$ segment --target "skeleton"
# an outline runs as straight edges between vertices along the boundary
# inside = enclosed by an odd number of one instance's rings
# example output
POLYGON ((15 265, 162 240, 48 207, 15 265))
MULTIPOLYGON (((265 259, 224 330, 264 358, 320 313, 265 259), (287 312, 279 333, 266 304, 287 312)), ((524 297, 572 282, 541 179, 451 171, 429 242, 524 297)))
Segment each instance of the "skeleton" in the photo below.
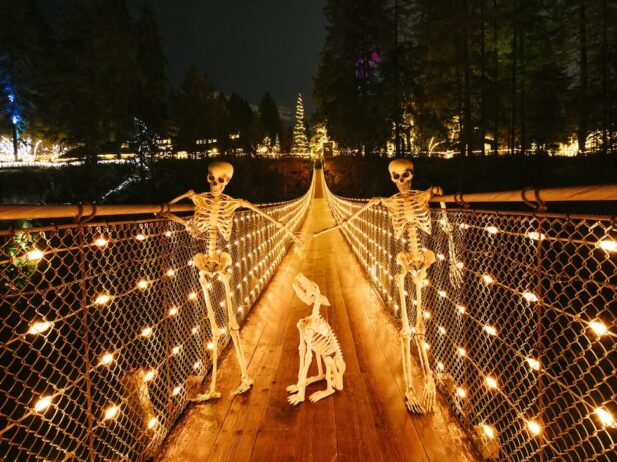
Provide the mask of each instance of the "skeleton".
MULTIPOLYGON (((374 198, 341 223, 315 234, 315 237, 346 225, 372 206, 383 205, 388 209, 395 235, 398 239, 407 237, 407 251, 397 253, 396 262, 401 269, 395 278, 399 293, 401 312, 401 327, 400 334, 403 369, 406 384, 405 401, 409 411, 414 413, 433 412, 436 398, 434 376, 429 363, 425 345, 426 330, 423 319, 422 296, 421 291, 427 280, 427 270, 435 261, 435 255, 433 251, 421 248, 419 231, 431 235, 431 224, 428 203, 433 194, 443 194, 440 187, 431 187, 425 191, 411 190, 414 168, 413 164, 410 160, 398 159, 389 163, 389 171, 392 179, 400 192, 388 198, 374 198), (421 401, 417 396, 412 382, 411 363, 411 341, 412 337, 415 342, 424 379, 424 388, 421 401), (415 287, 416 314, 414 326, 410 326, 405 289, 405 278, 410 274, 415 287)), ((445 220, 445 229, 448 233, 450 256, 450 282, 456 286, 461 282, 460 269, 457 265, 449 226, 445 220)))
MULTIPOLYGON (((209 391, 196 397, 192 401, 204 401, 222 397, 216 389, 218 359, 218 342, 223 330, 218 326, 209 292, 215 277, 223 282, 224 290, 224 302, 227 312, 227 327, 232 340, 241 372, 241 383, 233 394, 245 393, 254 384, 248 374, 239 332, 239 326, 232 306, 230 285, 232 260, 230 254, 219 250, 219 244, 230 239, 232 230, 234 213, 239 208, 243 207, 251 210, 275 224, 278 228, 282 228, 295 242, 301 243, 286 227, 249 202, 241 199, 236 199, 223 194, 225 188, 233 176, 233 166, 226 162, 213 162, 208 167, 208 175, 207 179, 211 191, 197 194, 192 189, 170 201, 170 205, 188 197, 195 205, 195 211, 191 220, 187 221, 172 214, 167 214, 166 217, 183 225, 193 237, 207 242, 207 253, 197 253, 192 260, 199 273, 199 279, 206 305, 206 312, 212 331, 212 377, 209 391)), ((204 354, 207 348, 207 340, 204 338, 204 354)))
POLYGON ((313 306, 311 316, 302 319, 296 324, 300 334, 299 353, 300 364, 297 383, 287 387, 287 392, 291 394, 288 398, 289 404, 296 405, 305 400, 305 388, 310 384, 326 379, 327 383, 326 389, 311 394, 309 398, 312 403, 343 389, 343 377, 346 367, 338 340, 327 321, 320 314, 320 305, 330 306, 328 299, 320 293, 319 286, 300 273, 295 278, 293 287, 298 297, 305 303, 313 306), (312 361, 313 353, 315 353, 318 371, 317 375, 307 378, 308 371, 312 361), (326 370, 324 375, 322 367, 323 360, 326 370))

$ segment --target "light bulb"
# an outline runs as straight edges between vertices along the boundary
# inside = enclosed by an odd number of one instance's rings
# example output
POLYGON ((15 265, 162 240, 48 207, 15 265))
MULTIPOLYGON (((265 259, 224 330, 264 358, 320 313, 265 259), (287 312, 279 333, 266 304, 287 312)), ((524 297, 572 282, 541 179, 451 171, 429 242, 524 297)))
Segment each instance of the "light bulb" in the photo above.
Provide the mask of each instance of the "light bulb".
POLYGON ((112 353, 106 353, 101 357, 100 362, 103 365, 108 365, 112 363, 114 359, 114 357, 112 353))
POLYGON ((155 417, 153 417, 149 419, 147 426, 147 428, 151 430, 155 428, 156 427, 158 423, 158 419, 155 417))
POLYGON ((139 241, 143 241, 147 238, 146 237, 144 234, 140 233, 135 236, 136 241, 137 240, 139 241))
POLYGON ((498 228, 494 226, 487 226, 486 229, 487 232, 494 235, 498 233, 498 228))
POLYGON ((602 240, 597 243, 596 246, 601 249, 608 252, 617 252, 617 241, 613 240, 607 239, 606 240, 602 240))
POLYGON ((538 301, 538 297, 532 292, 528 291, 524 291, 522 295, 525 300, 529 302, 536 302, 538 301))
POLYGON ((151 327, 144 327, 141 332, 141 336, 146 338, 151 336, 153 331, 151 327))
POLYGON ((484 274, 482 277, 483 282, 487 285, 493 284, 494 280, 492 276, 488 274, 484 274))
POLYGON ((491 336, 495 336, 497 335, 497 331, 495 327, 490 325, 485 325, 484 328, 485 332, 489 335, 491 336))
POLYGON ((530 368, 531 369, 537 371, 540 369, 540 362, 537 360, 533 358, 528 357, 526 360, 527 363, 530 368))
POLYGON ((178 314, 178 308, 174 306, 175 307, 171 307, 168 312, 168 315, 172 317, 178 314))
POLYGON ((52 396, 46 396, 41 398, 35 403, 34 408, 35 412, 39 413, 43 413, 44 412, 48 409, 52 402, 52 396))
POLYGON ((527 422, 527 427, 529 431, 533 436, 537 436, 541 433, 542 429, 541 425, 537 422, 533 420, 531 420, 527 422))
POLYGON ((488 425, 484 424, 482 426, 482 429, 484 433, 487 438, 492 439, 495 437, 495 433, 494 428, 488 425))
POLYGON ((95 245, 99 247, 105 247, 108 243, 107 239, 106 239, 103 237, 98 237, 94 242, 95 245))
POLYGON ((497 380, 494 378, 490 376, 487 376, 485 380, 488 387, 488 388, 493 389, 497 389, 498 387, 497 380))
POLYGON ((169 277, 173 277, 175 275, 175 271, 173 269, 169 269, 166 273, 167 276, 169 277))
POLYGON ((596 408, 594 412, 604 426, 612 426, 616 423, 615 422, 613 415, 607 410, 604 408, 602 408, 598 407, 600 408, 596 408))
POLYGON ((181 347, 179 346, 174 346, 172 349, 172 355, 177 355, 180 351, 181 347))
POLYGON ((149 284, 147 280, 143 279, 141 279, 140 281, 139 279, 137 286, 140 290, 144 290, 147 289, 149 284))
POLYGON ((117 406, 110 406, 105 410, 103 420, 111 420, 115 418, 118 415, 119 411, 119 407, 117 406))
POLYGON ((589 322, 589 327, 593 330, 596 335, 601 336, 605 335, 608 331, 608 329, 602 321, 596 320, 594 321, 589 322))
POLYGON ((173 396, 177 396, 181 392, 182 388, 181 386, 177 386, 173 389, 172 394, 173 396))
POLYGON ((37 321, 39 322, 34 322, 30 327, 28 331, 28 334, 38 334, 42 333, 46 331, 50 328, 52 324, 50 322, 46 321, 37 321))
POLYGON ((156 371, 154 370, 149 370, 149 371, 145 373, 143 379, 145 382, 149 382, 150 381, 155 377, 156 371))
POLYGON ((100 305, 104 305, 110 301, 111 297, 107 294, 99 294, 95 300, 95 304, 100 305))
POLYGON ((38 248, 34 247, 33 249, 29 251, 26 255, 28 260, 32 262, 35 262, 39 261, 44 257, 44 253, 40 250, 38 248))
POLYGON ((464 398, 467 396, 467 392, 463 388, 459 387, 456 389, 456 393, 459 398, 464 398))

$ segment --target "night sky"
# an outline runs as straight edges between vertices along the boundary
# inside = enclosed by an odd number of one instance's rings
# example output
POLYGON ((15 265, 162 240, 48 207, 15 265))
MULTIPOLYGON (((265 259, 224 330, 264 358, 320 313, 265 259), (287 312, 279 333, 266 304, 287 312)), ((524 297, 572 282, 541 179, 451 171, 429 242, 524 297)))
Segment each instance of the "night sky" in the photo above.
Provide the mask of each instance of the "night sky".
MULTIPOLYGON (((234 91, 246 98, 253 104, 258 104, 264 92, 269 91, 281 108, 282 115, 290 117, 295 105, 295 99, 298 92, 303 94, 306 109, 309 114, 313 108, 311 97, 313 85, 312 76, 316 73, 319 56, 325 34, 325 21, 322 10, 326 0, 150 0, 158 14, 163 44, 168 61, 168 74, 171 83, 175 86, 180 82, 187 67, 192 64, 207 74, 215 87, 228 94, 234 91)), ((40 0, 45 9, 53 14, 62 0, 40 0)), ((144 0, 126 0, 133 9, 144 0)))

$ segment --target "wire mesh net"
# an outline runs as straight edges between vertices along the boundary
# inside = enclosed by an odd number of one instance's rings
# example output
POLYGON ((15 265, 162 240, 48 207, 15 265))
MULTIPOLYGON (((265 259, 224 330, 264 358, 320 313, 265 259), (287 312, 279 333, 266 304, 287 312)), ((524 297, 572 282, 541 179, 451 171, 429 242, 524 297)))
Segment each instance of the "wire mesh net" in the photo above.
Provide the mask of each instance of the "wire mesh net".
MULTIPOLYGON (((423 301, 420 315, 424 317, 427 332, 425 345, 443 397, 484 458, 517 461, 557 460, 572 461, 615 461, 617 430, 613 416, 617 411, 617 329, 617 232, 614 218, 573 218, 565 216, 466 210, 431 209, 432 235, 422 235, 422 246, 435 252, 436 261, 428 270, 428 284, 422 291, 423 301), (461 271, 462 283, 458 286, 450 282, 453 271, 461 271)), ((398 252, 409 252, 405 238, 397 239, 394 234, 388 210, 380 205, 368 209, 342 228, 348 242, 386 305, 398 319, 400 303, 395 278, 400 269, 395 260, 398 252)), ((327 190, 327 198, 336 219, 340 223, 367 202, 338 197, 327 190)), ((412 326, 416 315, 415 288, 409 275, 406 280, 405 295, 412 326)))
MULTIPOLYGON (((205 251, 206 243, 192 238, 179 223, 158 219, 140 221, 73 225, 20 230, 0 235, 0 291, 3 323, 0 327, 0 460, 12 461, 113 460, 142 460, 154 454, 187 403, 188 386, 206 376, 211 364, 209 352, 213 326, 207 320, 204 295, 192 259, 196 253, 205 251)), ((231 298, 240 324, 276 270, 292 241, 284 231, 252 211, 239 211, 235 213, 232 237, 220 250, 231 254, 231 298)), ((263 211, 297 231, 306 213, 313 188, 303 198, 280 204, 264 204, 263 211)), ((214 278, 209 293, 216 311, 217 327, 224 332, 227 319, 222 280, 214 278)), ((229 340, 225 334, 219 339, 222 348, 229 340)))

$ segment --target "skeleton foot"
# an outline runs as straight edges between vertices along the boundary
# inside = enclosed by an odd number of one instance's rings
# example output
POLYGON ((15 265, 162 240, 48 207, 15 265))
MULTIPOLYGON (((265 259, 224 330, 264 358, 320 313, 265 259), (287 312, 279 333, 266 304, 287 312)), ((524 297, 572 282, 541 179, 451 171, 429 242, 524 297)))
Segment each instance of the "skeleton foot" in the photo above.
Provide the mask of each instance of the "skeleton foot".
POLYGON ((188 400, 189 401, 198 403, 221 398, 221 393, 216 391, 211 391, 211 392, 200 394, 188 400))
POLYGON ((409 412, 417 414, 421 414, 424 413, 424 409, 417 398, 414 390, 410 387, 405 394, 405 402, 409 412))
MULTIPOLYGON (((311 384, 322 380, 325 378, 325 374, 318 374, 320 375, 313 376, 306 379, 306 384, 307 386, 311 384)), ((298 392, 300 388, 297 384, 292 384, 285 389, 289 393, 294 393, 298 392)))
POLYGON ((253 384, 253 380, 249 378, 244 378, 246 379, 242 379, 240 386, 232 393, 232 396, 238 395, 244 393, 250 389, 253 384))
POLYGON ((322 390, 314 393, 309 396, 310 401, 312 402, 316 402, 324 398, 333 394, 335 390, 333 388, 329 388, 329 389, 322 390))
POLYGON ((305 396, 304 392, 297 391, 299 392, 288 397, 288 402, 293 406, 297 405, 305 400, 305 396))
POLYGON ((430 375, 425 377, 424 388, 422 399, 423 406, 427 412, 434 412, 435 405, 436 399, 436 391, 434 377, 430 375))
POLYGON ((299 391, 299 386, 296 384, 292 384, 286 388, 286 391, 289 393, 295 393, 299 391))

